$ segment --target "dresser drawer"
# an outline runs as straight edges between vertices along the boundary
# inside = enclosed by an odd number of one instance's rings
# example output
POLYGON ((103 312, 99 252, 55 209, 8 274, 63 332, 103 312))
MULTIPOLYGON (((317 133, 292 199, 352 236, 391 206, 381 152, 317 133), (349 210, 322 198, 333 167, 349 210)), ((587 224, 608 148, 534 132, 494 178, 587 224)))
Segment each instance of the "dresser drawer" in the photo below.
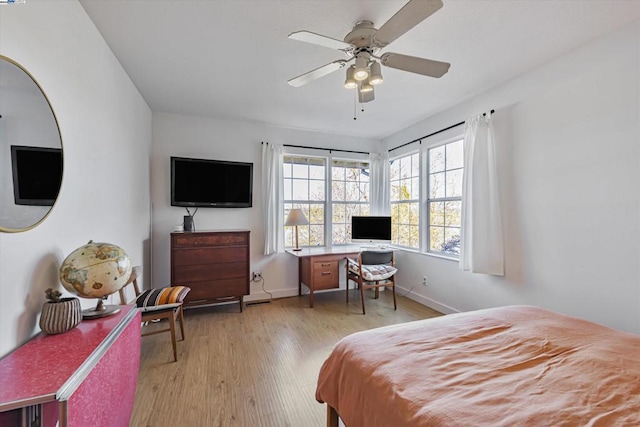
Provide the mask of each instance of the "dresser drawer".
POLYGON ((235 278, 237 279, 219 280, 215 280, 196 282, 185 284, 191 288, 185 299, 185 303, 197 302, 195 301, 206 300, 236 296, 249 295, 249 283, 248 278, 235 278))
POLYGON ((182 265, 174 267, 174 284, 186 283, 211 280, 216 280, 236 278, 248 278, 248 266, 246 262, 231 262, 233 263, 215 264, 182 265))
POLYGON ((338 267, 339 263, 336 259, 331 261, 317 261, 313 262, 313 275, 314 287, 316 290, 337 288, 339 285, 338 267))
POLYGON ((209 248, 179 249, 172 252, 173 256, 173 262, 174 268, 178 266, 201 264, 215 264, 226 263, 247 262, 248 256, 248 247, 229 247, 221 248, 211 247, 209 248))
POLYGON ((222 246, 247 245, 249 244, 249 236, 247 232, 219 232, 217 233, 178 233, 172 234, 172 243, 174 248, 187 247, 222 246))

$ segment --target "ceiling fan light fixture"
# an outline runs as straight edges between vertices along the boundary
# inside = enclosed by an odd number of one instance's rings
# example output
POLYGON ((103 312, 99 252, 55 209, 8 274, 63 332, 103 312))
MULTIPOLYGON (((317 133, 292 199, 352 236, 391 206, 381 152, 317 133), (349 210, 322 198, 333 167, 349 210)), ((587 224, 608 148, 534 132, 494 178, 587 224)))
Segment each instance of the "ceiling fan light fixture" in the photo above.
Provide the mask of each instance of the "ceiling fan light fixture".
POLYGON ((357 82, 354 77, 355 69, 356 68, 352 65, 352 66, 348 67, 346 73, 346 79, 344 84, 345 88, 350 89, 354 89, 358 87, 357 82))
POLYGON ((367 68, 368 59, 364 56, 357 56, 355 63, 354 76, 355 80, 359 81, 363 81, 369 76, 369 72, 367 68))
POLYGON ((371 73, 370 75, 369 82, 372 85, 377 85, 383 83, 383 77, 381 71, 381 66, 379 62, 375 61, 371 65, 370 69, 371 73))
POLYGON ((370 83, 369 78, 367 78, 361 82, 360 91, 361 93, 365 93, 373 91, 373 87, 370 83))

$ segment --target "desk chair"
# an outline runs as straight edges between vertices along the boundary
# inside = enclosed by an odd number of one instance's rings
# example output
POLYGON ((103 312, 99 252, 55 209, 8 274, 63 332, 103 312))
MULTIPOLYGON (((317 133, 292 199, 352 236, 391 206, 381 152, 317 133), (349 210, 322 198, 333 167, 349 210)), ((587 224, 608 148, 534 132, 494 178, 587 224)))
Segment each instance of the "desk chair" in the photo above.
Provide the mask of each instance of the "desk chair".
POLYGON ((168 287, 148 290, 141 292, 137 283, 137 279, 141 272, 141 266, 135 266, 127 283, 119 291, 121 303, 123 305, 127 304, 126 298, 124 290, 129 284, 133 284, 136 300, 137 307, 141 309, 141 318, 142 322, 156 321, 164 319, 168 320, 168 328, 158 330, 150 332, 142 333, 142 336, 151 335, 164 332, 170 332, 172 342, 174 361, 177 361, 177 350, 175 320, 179 320, 182 342, 185 338, 183 312, 182 303, 190 288, 183 286, 168 287))
POLYGON ((363 251, 359 255, 356 261, 347 257, 346 268, 346 301, 349 302, 349 280, 356 282, 360 290, 362 305, 362 312, 366 315, 365 308, 364 289, 375 289, 375 298, 379 298, 379 287, 391 287, 393 294, 394 310, 397 309, 395 289, 395 275, 398 270, 394 267, 395 263, 394 255, 394 251, 363 251))

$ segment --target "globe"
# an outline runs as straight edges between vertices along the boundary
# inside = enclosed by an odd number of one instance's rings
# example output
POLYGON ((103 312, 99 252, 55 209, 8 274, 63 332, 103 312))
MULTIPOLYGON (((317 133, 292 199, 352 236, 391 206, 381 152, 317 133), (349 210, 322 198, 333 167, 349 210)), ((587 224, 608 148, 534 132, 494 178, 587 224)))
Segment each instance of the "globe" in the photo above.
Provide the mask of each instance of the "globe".
POLYGON ((83 318, 101 317, 118 312, 117 306, 104 306, 103 299, 121 289, 129 280, 132 270, 130 258, 122 248, 114 244, 89 241, 89 243, 80 247, 67 256, 60 267, 60 279, 65 289, 70 292, 84 298, 99 298, 98 304, 95 309, 83 310, 83 318))

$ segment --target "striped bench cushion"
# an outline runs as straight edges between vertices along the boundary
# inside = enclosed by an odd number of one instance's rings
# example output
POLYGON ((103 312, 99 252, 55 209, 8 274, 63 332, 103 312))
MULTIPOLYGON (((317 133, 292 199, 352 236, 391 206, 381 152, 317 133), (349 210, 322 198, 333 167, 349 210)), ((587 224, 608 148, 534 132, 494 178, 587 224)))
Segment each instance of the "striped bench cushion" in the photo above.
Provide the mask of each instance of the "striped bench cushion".
POLYGON ((174 287, 169 287, 147 290, 141 293, 136 299, 136 305, 141 308, 152 307, 171 304, 174 305, 178 305, 183 302, 184 299, 191 289, 185 286, 172 286, 174 287))
MULTIPOLYGON (((396 274, 397 270, 395 267, 388 265, 380 264, 382 265, 362 265, 362 277, 364 281, 372 282, 375 281, 385 280, 396 274)), ((359 265, 357 261, 347 258, 349 270, 356 274, 359 274, 359 265)))

